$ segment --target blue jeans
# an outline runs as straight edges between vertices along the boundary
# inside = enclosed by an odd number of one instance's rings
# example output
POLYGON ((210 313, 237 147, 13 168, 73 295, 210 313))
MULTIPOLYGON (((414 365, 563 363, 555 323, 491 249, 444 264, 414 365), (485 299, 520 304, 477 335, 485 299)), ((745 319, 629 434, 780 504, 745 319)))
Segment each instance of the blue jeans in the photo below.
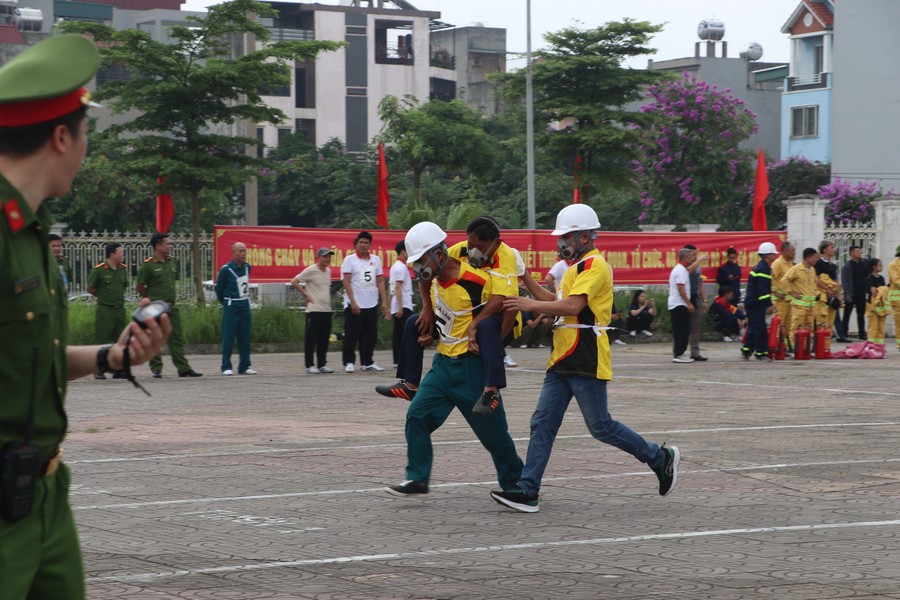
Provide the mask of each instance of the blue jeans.
POLYGON ((572 397, 576 398, 589 431, 594 438, 623 450, 655 470, 665 461, 665 453, 657 444, 649 442, 628 427, 613 419, 608 411, 606 381, 586 377, 557 375, 554 371, 547 371, 536 409, 531 418, 531 433, 524 470, 518 483, 520 488, 530 494, 539 493, 542 478, 550 457, 554 441, 572 397))

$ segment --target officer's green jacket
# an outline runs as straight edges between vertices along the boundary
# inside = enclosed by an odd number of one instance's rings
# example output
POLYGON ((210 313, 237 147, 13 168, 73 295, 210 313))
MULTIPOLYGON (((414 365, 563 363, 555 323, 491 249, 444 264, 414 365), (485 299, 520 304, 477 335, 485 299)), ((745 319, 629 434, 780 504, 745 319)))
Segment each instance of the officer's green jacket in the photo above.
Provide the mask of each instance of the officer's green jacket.
POLYGON ((26 433, 29 402, 33 393, 35 398, 34 432, 33 443, 40 448, 42 460, 46 460, 65 435, 67 425, 64 404, 67 381, 67 305, 66 292, 56 259, 50 250, 48 237, 53 218, 48 208, 42 205, 35 214, 20 193, 0 174, 0 304, 0 338, 6 342, 0 348, 0 446, 14 440, 22 440, 26 433))
POLYGON ((164 262, 153 256, 144 261, 138 273, 137 283, 147 286, 147 297, 151 300, 162 300, 171 304, 175 303, 177 293, 178 267, 176 259, 170 256, 164 262))
POLYGON ((90 273, 87 286, 95 290, 98 304, 118 308, 124 306, 124 297, 128 284, 127 265, 123 263, 116 269, 112 269, 107 260, 94 267, 90 273))

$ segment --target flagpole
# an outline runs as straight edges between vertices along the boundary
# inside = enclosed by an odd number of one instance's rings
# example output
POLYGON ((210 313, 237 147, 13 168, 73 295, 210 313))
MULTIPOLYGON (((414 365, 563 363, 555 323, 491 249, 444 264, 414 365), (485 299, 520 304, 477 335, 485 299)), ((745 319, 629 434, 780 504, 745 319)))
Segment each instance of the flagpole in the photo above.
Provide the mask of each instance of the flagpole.
POLYGON ((533 104, 532 67, 531 28, 531 0, 526 1, 526 34, 527 38, 526 49, 526 129, 527 163, 527 227, 535 230, 535 174, 533 104))

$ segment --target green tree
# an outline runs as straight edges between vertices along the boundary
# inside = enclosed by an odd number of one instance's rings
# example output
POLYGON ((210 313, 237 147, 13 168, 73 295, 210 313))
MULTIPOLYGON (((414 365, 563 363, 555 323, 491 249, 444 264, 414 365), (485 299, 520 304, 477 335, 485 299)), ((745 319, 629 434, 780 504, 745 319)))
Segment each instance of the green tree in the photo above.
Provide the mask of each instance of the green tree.
POLYGON ((653 119, 648 124, 635 130, 641 137, 639 159, 635 161, 635 173, 642 189, 640 204, 645 208, 639 218, 650 222, 682 224, 704 222, 719 222, 729 229, 745 229, 749 227, 754 155, 739 145, 757 131, 755 116, 741 100, 714 86, 686 75, 680 80, 665 82, 651 87, 647 95, 650 102, 641 109, 653 119))
POLYGON ((829 183, 831 179, 831 173, 830 164, 816 161, 811 161, 801 156, 792 156, 788 158, 767 164, 767 172, 769 183, 770 193, 766 203, 766 208, 770 222, 777 225, 786 224, 787 214, 783 201, 790 197, 802 194, 815 194, 820 187, 829 183))
POLYGON ((252 15, 270 18, 278 13, 268 4, 250 0, 233 0, 210 7, 206 18, 187 17, 191 25, 170 27, 171 45, 153 40, 146 31, 133 29, 117 31, 105 25, 79 22, 62 23, 61 30, 89 33, 100 43, 102 67, 119 66, 128 70, 129 79, 110 82, 99 89, 97 95, 115 113, 135 112, 135 118, 110 126, 110 132, 132 148, 117 164, 123 174, 136 175, 149 180, 164 176, 166 188, 190 197, 192 218, 194 278, 200 304, 203 300, 199 242, 201 215, 201 192, 209 190, 227 194, 256 174, 267 163, 245 148, 258 143, 256 139, 231 135, 228 129, 237 123, 282 123, 286 117, 282 112, 263 103, 259 91, 290 83, 289 61, 311 60, 320 52, 338 49, 341 43, 324 41, 270 41, 270 33, 252 15), (245 34, 252 34, 262 47, 235 53, 234 48, 245 34))
POLYGON ((448 171, 468 171, 477 176, 484 175, 489 172, 496 156, 495 144, 484 129, 481 114, 457 99, 449 102, 434 100, 420 105, 414 97, 407 95, 402 100, 392 96, 386 96, 379 105, 379 115, 384 124, 381 140, 393 145, 400 159, 411 170, 413 182, 412 204, 414 210, 428 209, 421 199, 421 187, 422 177, 426 170, 438 168, 448 171))
MULTIPOLYGON (((658 72, 625 68, 621 64, 627 59, 654 52, 647 45, 662 26, 625 19, 621 22, 610 22, 592 29, 568 28, 545 35, 548 47, 535 53, 533 68, 533 86, 537 142, 545 147, 550 157, 571 180, 577 158, 581 156, 582 170, 578 181, 583 200, 587 201, 593 190, 612 182, 626 180, 630 174, 630 162, 637 139, 632 126, 646 122, 645 116, 627 108, 627 104, 639 100, 645 87, 665 76, 658 72)), ((512 110, 521 111, 525 92, 525 71, 521 70, 494 77, 501 95, 512 110)))

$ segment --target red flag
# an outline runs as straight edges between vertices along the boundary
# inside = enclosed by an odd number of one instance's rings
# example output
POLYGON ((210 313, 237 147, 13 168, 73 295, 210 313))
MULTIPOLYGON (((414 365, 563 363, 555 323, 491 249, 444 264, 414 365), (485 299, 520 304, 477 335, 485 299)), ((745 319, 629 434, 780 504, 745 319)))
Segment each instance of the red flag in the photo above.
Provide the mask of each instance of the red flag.
MULTIPOLYGON (((168 232, 174 218, 174 207, 172 195, 166 192, 162 192, 157 196, 156 209, 156 228, 157 232, 164 233, 168 232)), ((161 177, 157 179, 157 184, 163 184, 165 179, 161 177)))
POLYGON ((581 203, 581 197, 579 181, 580 177, 580 172, 583 166, 583 161, 582 157, 579 153, 576 157, 576 160, 574 176, 574 184, 573 203, 581 203))
POLYGON ((378 150, 378 177, 377 200, 377 224, 386 229, 388 228, 388 211, 390 200, 388 185, 388 171, 385 158, 383 144, 379 143, 378 150))
POLYGON ((752 231, 764 231, 768 230, 765 209, 765 202, 769 194, 769 186, 763 150, 759 149, 758 160, 756 171, 752 216, 752 231))

